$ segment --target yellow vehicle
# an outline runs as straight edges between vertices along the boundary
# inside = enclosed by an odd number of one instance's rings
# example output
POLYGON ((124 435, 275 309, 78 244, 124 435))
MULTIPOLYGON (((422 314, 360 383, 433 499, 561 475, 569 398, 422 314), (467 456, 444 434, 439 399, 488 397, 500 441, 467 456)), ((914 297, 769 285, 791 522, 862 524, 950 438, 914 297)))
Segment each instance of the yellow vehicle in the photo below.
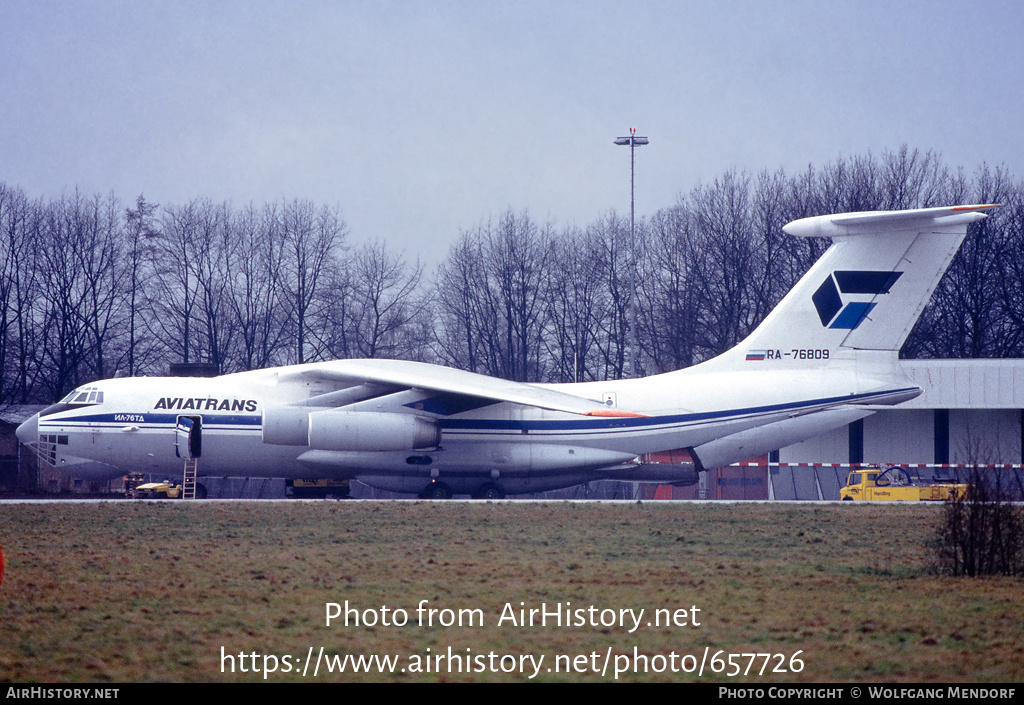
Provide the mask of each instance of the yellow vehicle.
POLYGON ((350 480, 320 479, 288 479, 286 482, 285 497, 306 499, 319 498, 331 498, 344 499, 350 497, 350 480))
POLYGON ((181 486, 173 484, 167 480, 163 482, 153 482, 137 485, 134 489, 134 498, 138 499, 157 498, 167 498, 172 499, 181 497, 181 486))
POLYGON ((962 496, 967 492, 969 485, 948 480, 923 481, 917 471, 899 466, 885 468, 863 468, 850 471, 846 486, 840 489, 841 500, 894 501, 943 501, 962 496))

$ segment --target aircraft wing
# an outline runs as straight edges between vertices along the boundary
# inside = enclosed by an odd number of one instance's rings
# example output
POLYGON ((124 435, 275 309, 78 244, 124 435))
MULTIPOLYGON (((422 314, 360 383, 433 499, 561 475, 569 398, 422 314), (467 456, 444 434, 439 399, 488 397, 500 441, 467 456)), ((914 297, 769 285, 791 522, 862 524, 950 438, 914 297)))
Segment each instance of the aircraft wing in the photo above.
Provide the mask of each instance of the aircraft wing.
POLYGON ((352 359, 310 364, 298 369, 279 372, 278 382, 286 382, 292 379, 319 380, 350 386, 363 385, 383 385, 396 390, 410 389, 498 402, 506 402, 550 410, 590 416, 640 416, 634 413, 606 409, 601 401, 578 396, 537 385, 505 380, 470 372, 422 362, 376 359, 352 359))

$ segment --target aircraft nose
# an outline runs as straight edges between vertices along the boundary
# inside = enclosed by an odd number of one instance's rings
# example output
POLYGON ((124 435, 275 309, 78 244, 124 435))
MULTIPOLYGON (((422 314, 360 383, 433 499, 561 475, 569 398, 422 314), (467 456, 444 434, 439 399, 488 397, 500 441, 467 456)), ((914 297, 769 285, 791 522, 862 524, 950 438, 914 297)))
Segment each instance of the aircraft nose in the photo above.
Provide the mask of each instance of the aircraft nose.
POLYGON ((20 442, 27 445, 38 441, 38 427, 39 415, 36 413, 19 425, 16 431, 16 434, 20 442))

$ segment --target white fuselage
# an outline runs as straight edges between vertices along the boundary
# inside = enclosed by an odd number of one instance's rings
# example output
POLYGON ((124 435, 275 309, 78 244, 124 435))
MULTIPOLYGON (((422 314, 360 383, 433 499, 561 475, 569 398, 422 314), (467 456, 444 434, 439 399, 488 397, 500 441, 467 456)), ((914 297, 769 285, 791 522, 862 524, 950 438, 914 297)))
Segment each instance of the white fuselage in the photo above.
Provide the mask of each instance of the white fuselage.
MULTIPOLYGON (((706 371, 700 367, 643 379, 544 386, 598 401, 610 414, 621 408, 640 415, 600 417, 572 414, 504 402, 484 403, 478 408, 439 415, 440 443, 435 447, 392 450, 329 450, 264 442, 264 414, 271 410, 302 404, 304 399, 334 391, 322 381, 279 381, 276 370, 253 371, 212 378, 140 378, 104 380, 88 387, 102 392, 102 402, 56 405, 40 413, 34 428, 18 432, 25 438, 49 439, 53 463, 72 474, 98 480, 133 472, 172 477, 182 471, 175 430, 179 416, 198 417, 203 425, 199 475, 261 477, 359 477, 373 485, 399 491, 418 491, 432 480, 442 480, 461 492, 491 480, 500 482, 507 493, 537 491, 603 478, 645 479, 641 471, 631 469, 640 455, 679 448, 695 449, 695 457, 713 451, 715 465, 742 460, 774 448, 786 438, 787 424, 796 419, 812 420, 817 433, 866 415, 864 404, 894 403, 915 395, 918 390, 898 377, 861 379, 856 373, 826 367, 819 370, 764 369, 754 364, 748 372, 706 371), (714 446, 726 437, 747 438, 735 448, 714 446), (838 416, 818 413, 830 409, 854 410, 838 416)), ((420 412, 443 396, 429 391, 405 390, 399 407, 408 414, 420 412)), ((351 405, 357 413, 396 408, 395 395, 385 395, 351 405)), ((694 468, 656 479, 686 483, 695 480, 694 468)))

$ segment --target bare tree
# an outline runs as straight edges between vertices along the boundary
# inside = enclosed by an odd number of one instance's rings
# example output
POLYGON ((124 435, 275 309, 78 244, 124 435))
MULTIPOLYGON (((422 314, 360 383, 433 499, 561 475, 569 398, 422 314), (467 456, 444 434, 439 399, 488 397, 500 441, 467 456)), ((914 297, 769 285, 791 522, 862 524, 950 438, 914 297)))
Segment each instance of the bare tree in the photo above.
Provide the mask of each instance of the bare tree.
POLYGON ((36 338, 32 315, 35 300, 39 293, 37 285, 38 232, 41 204, 30 202, 22 190, 9 187, 0 182, 0 291, 0 371, 3 375, 0 381, 0 402, 9 400, 26 404, 30 399, 39 368, 31 364, 35 351, 36 338))
POLYGON ((484 314, 479 292, 486 286, 483 245, 479 232, 464 232, 459 239, 450 249, 446 258, 438 268, 434 281, 434 317, 436 321, 434 341, 438 358, 446 364, 463 369, 478 372, 484 371, 481 362, 481 318, 484 314))
POLYGON ((750 212, 749 177, 744 173, 727 172, 708 186, 695 188, 689 199, 696 223, 699 257, 695 259, 697 270, 694 281, 699 285, 705 302, 700 327, 701 342, 711 356, 732 348, 757 322, 757 307, 752 300, 751 285, 756 273, 757 264, 750 212))
POLYGON ((287 301, 295 354, 294 361, 300 364, 308 361, 307 348, 314 342, 321 343, 312 347, 314 358, 326 352, 322 341, 309 341, 310 329, 318 324, 317 315, 323 313, 321 289, 327 274, 336 264, 335 260, 345 241, 347 230, 338 210, 323 207, 318 211, 310 201, 295 201, 282 205, 279 216, 282 224, 284 247, 282 282, 287 301))
POLYGON ((239 348, 236 352, 237 366, 244 370, 266 367, 277 362, 286 337, 286 317, 280 310, 283 304, 284 292, 281 279, 283 266, 284 246, 283 229, 275 204, 268 204, 261 210, 251 204, 234 213, 231 225, 232 238, 229 244, 228 303, 238 327, 239 348))
POLYGON ((600 367, 598 341, 600 319, 607 304, 600 277, 595 274, 601 269, 601 244, 592 232, 582 231, 576 228, 566 228, 553 244, 551 274, 547 279, 543 294, 547 309, 548 332, 545 338, 545 351, 551 359, 552 369, 549 381, 560 382, 595 380, 600 367))
POLYGON ((933 568, 937 573, 957 576, 978 577, 988 575, 1001 575, 1014 576, 1024 574, 1024 508, 1017 501, 1019 497, 1009 472, 1001 467, 982 471, 976 464, 967 473, 968 490, 945 502, 939 525, 931 542, 935 556, 933 568))
POLYGON ((47 397, 52 400, 62 396, 82 379, 80 375, 86 354, 87 338, 79 312, 83 307, 82 258, 75 254, 82 243, 77 239, 75 201, 62 200, 50 204, 41 223, 38 244, 40 256, 41 311, 43 336, 38 350, 40 354, 39 364, 43 369, 43 380, 47 397))
POLYGON ((199 223, 201 247, 194 253, 194 265, 198 288, 198 306, 204 334, 199 338, 203 343, 203 357, 219 369, 224 367, 232 347, 237 329, 231 312, 229 289, 232 247, 231 215, 227 204, 203 209, 199 223))
POLYGON ((551 234, 549 229, 540 229, 525 212, 517 215, 508 209, 501 217, 496 227, 488 231, 487 236, 489 278, 492 285, 485 291, 489 295, 488 308, 500 323, 500 327, 491 338, 492 346, 490 356, 495 366, 491 374, 519 381, 536 381, 542 377, 541 362, 541 336, 545 324, 541 289, 549 271, 551 234))
POLYGON ((419 261, 409 266, 400 255, 389 251, 383 243, 378 241, 359 248, 352 259, 351 306, 352 337, 357 353, 363 357, 408 357, 415 354, 413 337, 407 334, 411 325, 424 308, 423 300, 417 297, 423 269, 419 261))
POLYGON ((122 256, 119 238, 122 229, 120 204, 112 194, 105 201, 97 197, 87 201, 76 196, 71 205, 67 226, 71 228, 74 247, 67 255, 78 259, 81 276, 81 303, 78 314, 84 330, 87 359, 90 369, 83 374, 88 378, 101 378, 111 376, 115 370, 108 368, 108 350, 120 332, 119 321, 124 284, 122 256))
POLYGON ((224 317, 223 290, 224 286, 223 255, 225 245, 228 210, 226 204, 216 205, 206 200, 195 200, 186 205, 165 208, 152 250, 152 275, 146 290, 148 307, 153 314, 146 319, 151 332, 159 337, 169 351, 185 363, 202 360, 218 364, 222 361, 221 325, 224 317))
POLYGON ((904 144, 897 151, 883 153, 883 164, 881 170, 882 209, 897 210, 942 205, 936 202, 948 177, 948 173, 935 153, 928 151, 923 153, 904 144))
POLYGON ((441 359, 487 374, 522 381, 544 378, 542 347, 545 325, 545 307, 541 292, 550 266, 552 236, 550 228, 540 229, 525 213, 517 214, 508 209, 496 223, 489 223, 463 235, 439 269, 437 301, 442 313, 437 344, 441 359))
MULTIPOLYGON (((1020 258, 1020 251, 1011 249, 1011 230, 1003 226, 1013 213, 997 208, 987 219, 971 226, 968 235, 939 284, 930 304, 922 314, 903 349, 903 356, 959 358, 964 357, 997 357, 1018 354, 1013 342, 1020 337, 1011 328, 1002 293, 1003 277, 1014 275, 1007 265, 1020 258)), ((982 167, 979 171, 967 199, 977 203, 999 203, 1009 198, 1012 188, 1008 175, 1001 169, 982 167)))
POLYGON ((693 230, 695 220, 686 208, 676 207, 659 211, 650 221, 644 249, 644 256, 639 288, 641 336, 646 357, 645 366, 655 372, 665 372, 689 366, 700 360, 697 336, 697 327, 700 314, 699 285, 694 281, 695 271, 693 261, 700 255, 692 250, 696 240, 693 230))
POLYGON ((1006 354, 1016 357, 1024 356, 1024 255, 1024 184, 1017 182, 1006 196, 1001 214, 1001 224, 1004 229, 1005 245, 1004 255, 999 260, 1000 271, 998 277, 999 284, 998 288, 1002 313, 1006 322, 1004 329, 1006 354))

